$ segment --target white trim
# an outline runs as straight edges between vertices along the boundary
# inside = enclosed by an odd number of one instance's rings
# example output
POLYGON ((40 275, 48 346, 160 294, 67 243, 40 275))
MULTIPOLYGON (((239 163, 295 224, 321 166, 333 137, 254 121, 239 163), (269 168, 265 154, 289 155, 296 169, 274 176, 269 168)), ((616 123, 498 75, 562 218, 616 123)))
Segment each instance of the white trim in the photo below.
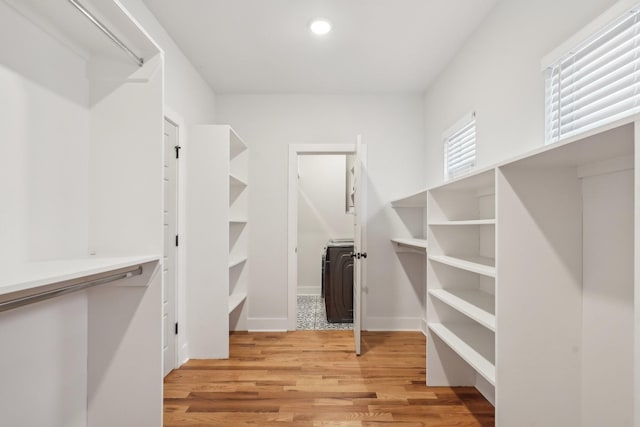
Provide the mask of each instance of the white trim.
POLYGON ((425 323, 424 329, 426 326, 426 322, 420 317, 368 317, 367 326, 366 330, 371 331, 419 331, 424 333, 423 327, 423 323, 425 323))
POLYGON ((311 285, 307 286, 303 285, 299 285, 298 287, 297 294, 299 296, 320 296, 321 294, 321 286, 315 285, 311 285))
MULTIPOLYGON (((355 150, 355 144, 289 144, 288 201, 288 239, 287 254, 288 264, 287 325, 285 329, 295 331, 297 315, 297 294, 298 290, 297 277, 296 249, 298 237, 297 225, 298 221, 298 194, 297 190, 298 160, 298 155, 327 154, 353 154, 355 150)), ((366 159, 367 155, 366 144, 361 144, 363 165, 362 194, 361 203, 366 207, 367 200, 366 195, 366 159)), ((366 210, 361 226, 362 230, 362 243, 363 251, 366 251, 366 232, 367 214, 366 210)), ((362 319, 366 319, 366 303, 363 297, 362 312, 362 319)), ((366 283, 366 267, 362 274, 363 283, 366 283)), ((361 294, 366 295, 364 288, 361 294)), ((363 329, 367 323, 363 322, 363 329)))
POLYGON ((287 332, 288 319, 286 318, 247 318, 247 328, 249 332, 287 332))
POLYGON ((620 18, 625 13, 630 12, 639 6, 638 0, 619 0, 619 1, 572 36, 548 54, 544 56, 541 62, 541 71, 545 70, 572 51, 587 39, 614 21, 620 18))
POLYGON ((180 159, 177 164, 178 186, 177 194, 178 204, 177 232, 181 237, 181 243, 177 249, 177 254, 176 267, 177 271, 175 295, 176 299, 175 308, 175 318, 179 325, 179 331, 176 341, 176 368, 180 366, 189 359, 187 335, 186 306, 186 289, 185 285, 186 281, 186 255, 187 241, 185 232, 186 228, 186 188, 186 154, 187 134, 185 121, 181 115, 167 105, 164 105, 163 117, 178 127, 178 144, 182 147, 180 159))

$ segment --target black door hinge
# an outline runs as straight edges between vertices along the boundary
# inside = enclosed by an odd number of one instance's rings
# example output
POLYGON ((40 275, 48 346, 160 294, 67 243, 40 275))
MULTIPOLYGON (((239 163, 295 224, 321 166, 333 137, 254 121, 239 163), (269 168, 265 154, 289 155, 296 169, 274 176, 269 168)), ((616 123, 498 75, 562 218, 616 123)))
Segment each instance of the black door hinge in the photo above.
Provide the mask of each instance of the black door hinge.
POLYGON ((179 245, 179 237, 177 234, 175 237, 175 246, 178 247, 179 245))
POLYGON ((176 155, 176 159, 179 159, 179 154, 180 150, 182 147, 178 145, 174 146, 174 147, 176 155))
POLYGON ((175 335, 178 335, 178 322, 176 322, 175 325, 175 335))

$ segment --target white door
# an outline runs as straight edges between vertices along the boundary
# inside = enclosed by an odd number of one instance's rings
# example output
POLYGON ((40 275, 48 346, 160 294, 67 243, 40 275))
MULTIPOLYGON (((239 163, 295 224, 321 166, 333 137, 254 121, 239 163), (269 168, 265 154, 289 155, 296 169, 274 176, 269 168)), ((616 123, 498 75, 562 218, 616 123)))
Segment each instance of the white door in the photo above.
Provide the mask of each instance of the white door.
POLYGON ((179 153, 178 126, 165 118, 164 131, 164 243, 163 280, 163 346, 162 350, 163 358, 163 375, 167 375, 176 365, 176 343, 178 330, 176 320, 176 299, 178 240, 177 214, 178 208, 178 161, 179 153))
POLYGON ((364 158, 363 148, 361 144, 361 136, 358 134, 356 143, 355 160, 354 164, 352 197, 354 202, 354 256, 353 317, 353 326, 355 345, 355 354, 361 355, 361 327, 362 301, 361 292, 364 286, 364 279, 363 274, 364 268, 363 264, 367 256, 363 235, 363 223, 365 216, 365 212, 364 199, 363 195, 365 191, 362 177, 363 173, 362 169, 364 158))

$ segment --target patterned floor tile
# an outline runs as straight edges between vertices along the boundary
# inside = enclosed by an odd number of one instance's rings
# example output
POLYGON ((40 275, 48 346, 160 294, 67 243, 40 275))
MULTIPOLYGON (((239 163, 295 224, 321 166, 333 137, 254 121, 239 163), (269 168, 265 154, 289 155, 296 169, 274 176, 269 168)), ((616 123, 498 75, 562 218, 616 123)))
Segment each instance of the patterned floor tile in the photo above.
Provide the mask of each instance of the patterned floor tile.
POLYGON ((327 321, 324 300, 320 295, 299 295, 297 298, 297 307, 298 311, 296 328, 299 330, 349 330, 353 329, 353 323, 331 323, 327 321))

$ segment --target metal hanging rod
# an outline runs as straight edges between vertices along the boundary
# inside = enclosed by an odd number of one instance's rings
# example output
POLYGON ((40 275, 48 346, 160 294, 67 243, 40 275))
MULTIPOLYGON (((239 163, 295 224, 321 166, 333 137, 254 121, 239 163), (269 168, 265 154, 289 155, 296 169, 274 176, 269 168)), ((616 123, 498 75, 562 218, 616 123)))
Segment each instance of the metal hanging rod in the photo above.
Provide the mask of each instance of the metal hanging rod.
POLYGON ((60 286, 61 283, 57 283, 47 286, 47 289, 40 292, 25 295, 25 291, 15 293, 6 295, 4 301, 0 301, 0 312, 5 311, 52 298, 114 281, 128 278, 143 274, 143 267, 140 265, 135 267, 127 269, 121 269, 111 275, 103 276, 99 274, 94 275, 69 281, 66 285, 60 286))
POLYGON ((144 63, 144 59, 138 56, 123 42, 101 22, 87 9, 80 3, 76 0, 67 0, 84 15, 99 29, 110 39, 119 47, 123 50, 141 67, 144 63))

